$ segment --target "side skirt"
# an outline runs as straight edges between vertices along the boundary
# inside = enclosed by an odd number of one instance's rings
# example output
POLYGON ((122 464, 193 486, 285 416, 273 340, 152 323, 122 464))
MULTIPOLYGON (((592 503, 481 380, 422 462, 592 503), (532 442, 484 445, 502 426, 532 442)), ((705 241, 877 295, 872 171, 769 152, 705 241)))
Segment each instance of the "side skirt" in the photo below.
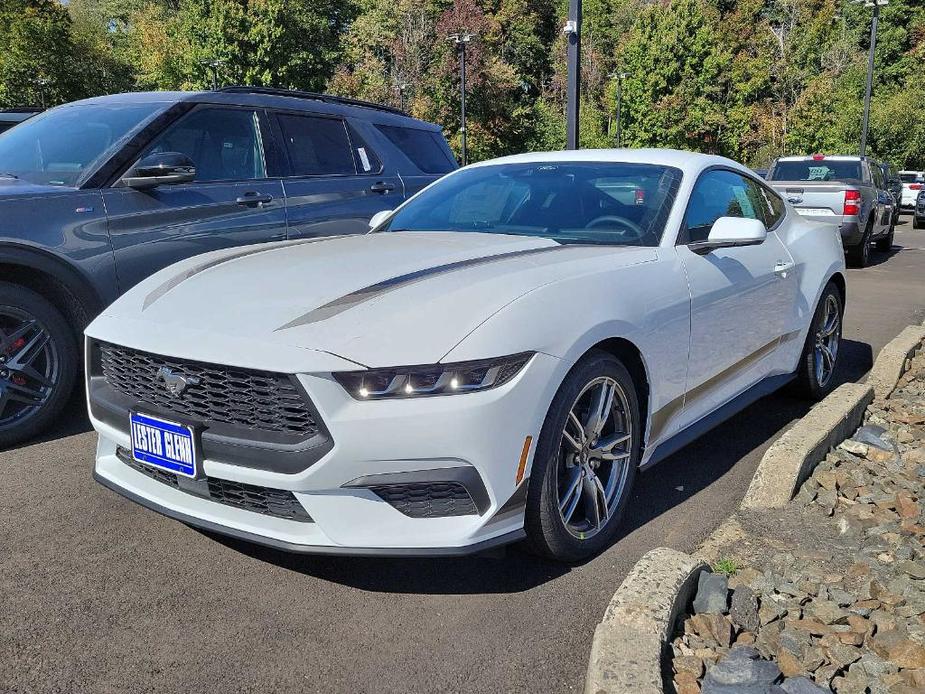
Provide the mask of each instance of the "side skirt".
POLYGON ((768 377, 717 409, 674 436, 658 445, 649 459, 640 469, 644 470, 663 460, 760 399, 778 390, 791 381, 796 377, 796 373, 768 377))

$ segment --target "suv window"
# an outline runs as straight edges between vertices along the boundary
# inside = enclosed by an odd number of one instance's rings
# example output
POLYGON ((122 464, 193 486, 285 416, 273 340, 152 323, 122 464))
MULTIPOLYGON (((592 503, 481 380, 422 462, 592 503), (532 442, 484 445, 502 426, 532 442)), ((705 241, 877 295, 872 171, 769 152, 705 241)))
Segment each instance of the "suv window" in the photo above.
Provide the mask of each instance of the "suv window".
POLYGON ((694 186, 686 215, 687 242, 694 242, 706 240, 713 225, 717 219, 724 216, 755 219, 766 223, 767 201, 758 184, 732 171, 714 170, 703 174, 694 186))
POLYGON ((295 176, 324 175, 351 175, 357 173, 345 124, 342 119, 288 114, 281 114, 277 116, 290 164, 290 175, 295 176))
POLYGON ((224 180, 249 180, 265 177, 265 172, 257 115, 253 110, 216 108, 209 107, 195 110, 167 129, 146 151, 141 158, 151 153, 166 152, 180 152, 190 157, 196 166, 196 181, 202 182, 224 180))
POLYGON ((433 131, 395 126, 377 125, 378 129, 416 165, 422 172, 432 174, 441 174, 450 172, 456 169, 455 164, 444 149, 440 135, 433 131))
POLYGON ((765 212, 765 224, 768 229, 775 227, 785 215, 786 209, 784 202, 779 196, 764 186, 758 185, 759 190, 766 203, 765 212))

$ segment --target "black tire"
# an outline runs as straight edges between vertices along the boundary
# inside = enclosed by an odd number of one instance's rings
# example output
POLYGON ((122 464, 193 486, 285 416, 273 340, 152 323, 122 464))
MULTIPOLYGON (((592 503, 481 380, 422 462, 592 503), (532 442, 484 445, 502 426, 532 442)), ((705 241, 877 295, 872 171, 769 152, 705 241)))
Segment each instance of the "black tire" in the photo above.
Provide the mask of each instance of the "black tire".
POLYGON ((912 224, 913 229, 921 229, 923 225, 923 221, 920 221, 919 217, 914 215, 913 217, 912 224))
MULTIPOLYGON (((0 410, 0 450, 36 435, 49 426, 61 412, 72 393, 79 368, 79 352, 73 331, 63 316, 47 299, 30 289, 0 281, 0 321, 5 315, 10 322, 17 316, 24 320, 35 320, 37 325, 48 334, 48 352, 40 355, 39 359, 51 359, 45 355, 53 353, 57 363, 51 385, 43 387, 43 397, 40 404, 25 411, 20 403, 7 402, 0 410)), ((4 375, 12 380, 12 373, 0 366, 0 391, 3 390, 4 375)), ((0 352, 0 357, 7 359, 11 357, 7 352, 16 342, 0 352)), ((8 387, 12 389, 11 380, 7 380, 8 387)))
POLYGON ((816 307, 800 360, 797 376, 793 384, 794 391, 801 397, 815 401, 821 400, 833 390, 837 382, 835 376, 838 366, 838 356, 841 339, 844 309, 844 299, 839 288, 831 281, 825 288, 816 307), (822 328, 825 317, 826 304, 831 300, 835 302, 838 320, 836 336, 835 363, 828 378, 821 383, 818 375, 817 368, 816 339, 822 328))
MULTIPOLYGON (((571 370, 560 387, 549 409, 538 441, 530 479, 525 520, 528 547, 534 552, 560 561, 571 562, 581 561, 599 552, 613 541, 631 495, 639 460, 642 438, 642 423, 638 398, 632 376, 620 361, 606 352, 593 351, 581 359, 571 370), (591 537, 579 539, 567 526, 559 507, 559 471, 566 463, 562 451, 564 430, 572 408, 579 405, 579 397, 595 380, 607 377, 616 382, 625 398, 627 420, 631 428, 631 440, 621 446, 628 456, 618 475, 621 480, 608 507, 608 518, 591 537)), ((615 463, 611 463, 610 474, 617 474, 615 463)), ((608 463, 603 462, 597 472, 601 472, 608 463)), ((588 509, 584 503, 583 514, 588 509)))
POLYGON ((891 224, 888 235, 876 241, 876 251, 885 253, 890 251, 893 245, 895 232, 895 219, 891 224))
POLYGON ((846 255, 849 266, 856 268, 865 268, 869 263, 870 246, 872 231, 872 221, 866 229, 860 242, 855 246, 847 249, 846 255))

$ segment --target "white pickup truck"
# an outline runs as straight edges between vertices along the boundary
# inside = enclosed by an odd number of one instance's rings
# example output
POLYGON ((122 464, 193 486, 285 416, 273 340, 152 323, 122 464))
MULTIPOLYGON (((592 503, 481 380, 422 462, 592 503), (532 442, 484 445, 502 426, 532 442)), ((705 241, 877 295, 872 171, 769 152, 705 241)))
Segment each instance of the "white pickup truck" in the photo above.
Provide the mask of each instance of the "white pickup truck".
POLYGON ((838 225, 849 264, 855 267, 865 267, 869 261, 870 243, 875 242, 878 251, 887 251, 892 247, 894 230, 896 201, 886 186, 881 168, 875 161, 860 156, 829 156, 818 154, 809 156, 782 157, 776 160, 770 168, 767 178, 771 185, 782 194, 798 213, 816 221, 838 225))

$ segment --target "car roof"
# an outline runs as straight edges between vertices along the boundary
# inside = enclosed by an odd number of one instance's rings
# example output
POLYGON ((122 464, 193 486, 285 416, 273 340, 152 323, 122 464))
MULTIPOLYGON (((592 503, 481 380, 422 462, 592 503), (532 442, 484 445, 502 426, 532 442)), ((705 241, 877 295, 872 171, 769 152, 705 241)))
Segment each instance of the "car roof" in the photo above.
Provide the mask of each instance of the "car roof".
POLYGON ((382 125, 395 125, 435 131, 441 131, 440 126, 411 117, 395 108, 328 95, 257 87, 234 87, 213 91, 171 91, 133 92, 93 97, 64 105, 83 104, 144 103, 162 103, 166 105, 182 102, 234 105, 295 110, 354 118, 382 125))
POLYGON ((733 160, 720 156, 673 149, 650 148, 638 149, 587 149, 528 153, 508 156, 473 164, 473 167, 504 164, 558 162, 644 163, 674 167, 686 173, 695 173, 710 166, 722 166, 736 169, 752 176, 756 175, 753 171, 733 160))

